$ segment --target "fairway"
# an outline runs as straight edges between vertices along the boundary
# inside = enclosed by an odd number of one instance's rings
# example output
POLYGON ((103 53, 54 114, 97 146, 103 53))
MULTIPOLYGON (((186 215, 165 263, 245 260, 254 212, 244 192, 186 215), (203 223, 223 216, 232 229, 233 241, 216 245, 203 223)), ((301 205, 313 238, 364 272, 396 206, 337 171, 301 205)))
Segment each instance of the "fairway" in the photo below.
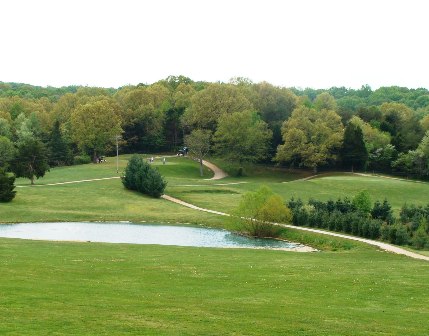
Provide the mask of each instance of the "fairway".
MULTIPOLYGON (((0 334, 21 335, 71 334, 80 335, 226 335, 425 335, 429 327, 429 263, 381 251, 363 244, 346 240, 290 231, 284 233, 285 237, 302 241, 307 238, 324 251, 315 253, 303 253, 263 250, 199 248, 147 245, 27 241, 14 239, 0 239, 2 278, 0 282, 0 334)), ((153 199, 124 189, 119 179, 52 185, 47 184, 113 177, 117 177, 115 162, 109 158, 106 164, 94 164, 53 169, 32 188, 27 180, 18 179, 17 197, 10 203, 0 205, 1 222, 60 221, 98 221, 129 220, 134 222, 187 223, 227 228, 231 224, 219 216, 189 209, 162 199, 153 199)), ((197 162, 183 158, 168 158, 166 166, 158 159, 154 163, 166 177, 168 182, 166 193, 202 207, 228 212, 235 207, 242 194, 266 184, 286 200, 290 197, 326 199, 353 195, 363 189, 369 190, 374 200, 388 198, 397 210, 406 199, 400 195, 408 192, 410 204, 427 204, 428 184, 346 174, 302 180, 303 174, 278 170, 273 178, 270 172, 252 177, 226 178, 221 181, 205 180, 213 175, 208 171, 200 178, 197 162)), ((121 171, 125 166, 128 156, 122 156, 120 162, 121 171)))
POLYGON ((111 244, 37 242, 1 239, 0 250, 2 268, 0 318, 0 334, 33 335, 59 334, 92 335, 122 334, 145 335, 357 335, 425 335, 428 328, 429 274, 429 263, 367 249, 357 249, 352 252, 337 253, 289 253, 273 251, 230 249, 189 248, 111 244))
MULTIPOLYGON (((396 215, 398 215, 402 204, 428 205, 429 183, 409 181, 373 176, 359 176, 354 174, 326 175, 316 176, 310 179, 304 179, 290 180, 290 175, 285 174, 285 180, 273 182, 270 178, 265 180, 261 177, 255 179, 242 177, 241 181, 246 183, 221 187, 201 187, 187 188, 171 186, 168 190, 171 195, 202 207, 211 208, 215 206, 217 210, 228 212, 234 208, 244 192, 256 190, 262 184, 269 186, 273 191, 281 195, 286 202, 293 197, 306 201, 312 198, 325 201, 330 199, 335 200, 346 197, 351 199, 362 190, 366 190, 370 193, 372 201, 388 199, 396 215), (216 192, 216 199, 210 196, 216 192)), ((223 182, 238 180, 227 178, 223 182)))

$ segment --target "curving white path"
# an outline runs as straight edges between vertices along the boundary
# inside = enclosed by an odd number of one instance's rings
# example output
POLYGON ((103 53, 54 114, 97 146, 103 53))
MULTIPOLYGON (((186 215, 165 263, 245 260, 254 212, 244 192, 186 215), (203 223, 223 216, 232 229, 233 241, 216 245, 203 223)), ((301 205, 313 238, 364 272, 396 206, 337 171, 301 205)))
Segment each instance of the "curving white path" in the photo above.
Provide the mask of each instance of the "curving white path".
POLYGON ((224 178, 228 176, 228 174, 221 169, 215 165, 205 160, 202 161, 203 165, 204 165, 214 172, 214 176, 210 179, 206 179, 209 180, 218 180, 224 178))

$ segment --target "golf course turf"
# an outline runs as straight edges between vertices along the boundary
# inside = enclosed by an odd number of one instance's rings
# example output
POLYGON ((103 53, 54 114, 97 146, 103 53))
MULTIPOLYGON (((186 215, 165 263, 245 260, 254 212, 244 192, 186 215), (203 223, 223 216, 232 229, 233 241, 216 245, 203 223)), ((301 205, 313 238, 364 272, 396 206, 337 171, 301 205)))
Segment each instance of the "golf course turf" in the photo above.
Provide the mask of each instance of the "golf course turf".
MULTIPOLYGON (((13 239, 0 239, 1 266, 0 295, 0 335, 45 335, 49 334, 98 335, 128 334, 145 335, 426 335, 429 328, 429 263, 381 251, 360 243, 305 233, 285 232, 286 236, 315 242, 324 251, 313 253, 301 253, 265 250, 200 248, 148 245, 32 241, 13 239)), ((28 187, 29 181, 18 179, 17 197, 10 203, 0 204, 0 222, 20 222, 100 220, 129 220, 134 222, 187 223, 224 227, 231 225, 220 216, 196 211, 159 199, 152 199, 124 189, 119 179, 37 187, 28 187)), ((363 189, 369 190, 374 200, 387 197, 397 211, 404 201, 426 205, 429 185, 381 178, 350 175, 328 176, 316 179, 282 183, 281 172, 275 177, 225 178, 222 183, 241 181, 246 183, 219 186, 217 181, 203 180, 212 176, 208 173, 201 179, 196 162, 182 158, 169 158, 165 167, 159 159, 154 161, 168 181, 166 193, 202 207, 223 211, 231 210, 244 192, 266 184, 286 200, 290 197, 326 199, 353 195, 363 189)), ((115 177, 115 162, 109 158, 106 164, 76 166, 52 169, 43 179, 36 181, 38 185, 99 178, 115 177)), ((284 181, 294 180, 292 175, 284 171, 284 181)), ((128 160, 125 155, 120 162, 122 170, 128 160)))

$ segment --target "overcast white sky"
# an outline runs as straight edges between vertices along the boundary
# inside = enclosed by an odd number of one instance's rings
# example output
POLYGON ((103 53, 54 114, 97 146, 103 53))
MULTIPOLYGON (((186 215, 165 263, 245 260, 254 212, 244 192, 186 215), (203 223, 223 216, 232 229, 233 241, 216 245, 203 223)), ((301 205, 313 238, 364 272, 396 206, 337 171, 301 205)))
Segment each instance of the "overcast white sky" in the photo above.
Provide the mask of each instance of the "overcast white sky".
POLYGON ((392 85, 429 88, 429 0, 247 0, 75 0, 0 0, 0 82, 19 82, 45 86, 82 85, 112 87, 119 87, 127 84, 152 83, 169 75, 185 75, 194 80, 227 81, 233 76, 249 77, 254 82, 267 81, 275 85, 320 88, 343 86, 355 88, 367 83, 373 88, 392 85))

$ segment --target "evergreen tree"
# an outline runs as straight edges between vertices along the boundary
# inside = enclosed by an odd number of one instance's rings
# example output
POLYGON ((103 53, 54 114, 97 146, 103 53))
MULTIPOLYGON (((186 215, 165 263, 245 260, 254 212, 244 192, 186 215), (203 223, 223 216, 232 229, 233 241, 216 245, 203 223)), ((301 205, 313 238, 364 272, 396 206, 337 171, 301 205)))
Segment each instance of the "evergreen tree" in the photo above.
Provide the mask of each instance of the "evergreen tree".
POLYGON ((137 191, 151 196, 157 198, 159 198, 163 193, 167 183, 163 178, 157 169, 153 168, 149 163, 145 162, 141 156, 135 155, 130 159, 126 168, 124 176, 122 178, 122 182, 124 186, 128 189, 137 191))
POLYGON ((376 201, 371 211, 371 214, 372 218, 377 219, 383 220, 389 224, 391 224, 394 220, 392 211, 391 206, 387 200, 385 199, 382 204, 378 201, 376 201))
POLYGON ((0 202, 8 202, 10 201, 15 197, 16 191, 12 190, 15 188, 14 181, 15 183, 15 176, 12 174, 8 174, 5 170, 0 168, 0 202))
POLYGON ((363 169, 368 159, 368 153, 364 142, 362 130, 359 126, 349 122, 345 130, 343 144, 341 150, 341 156, 344 169, 350 167, 352 171, 355 169, 363 169))
POLYGON ((72 157, 70 149, 66 141, 62 135, 60 128, 60 124, 59 121, 56 121, 51 132, 50 136, 49 147, 50 151, 49 160, 49 164, 52 166, 58 166, 70 164, 72 161, 72 157))

